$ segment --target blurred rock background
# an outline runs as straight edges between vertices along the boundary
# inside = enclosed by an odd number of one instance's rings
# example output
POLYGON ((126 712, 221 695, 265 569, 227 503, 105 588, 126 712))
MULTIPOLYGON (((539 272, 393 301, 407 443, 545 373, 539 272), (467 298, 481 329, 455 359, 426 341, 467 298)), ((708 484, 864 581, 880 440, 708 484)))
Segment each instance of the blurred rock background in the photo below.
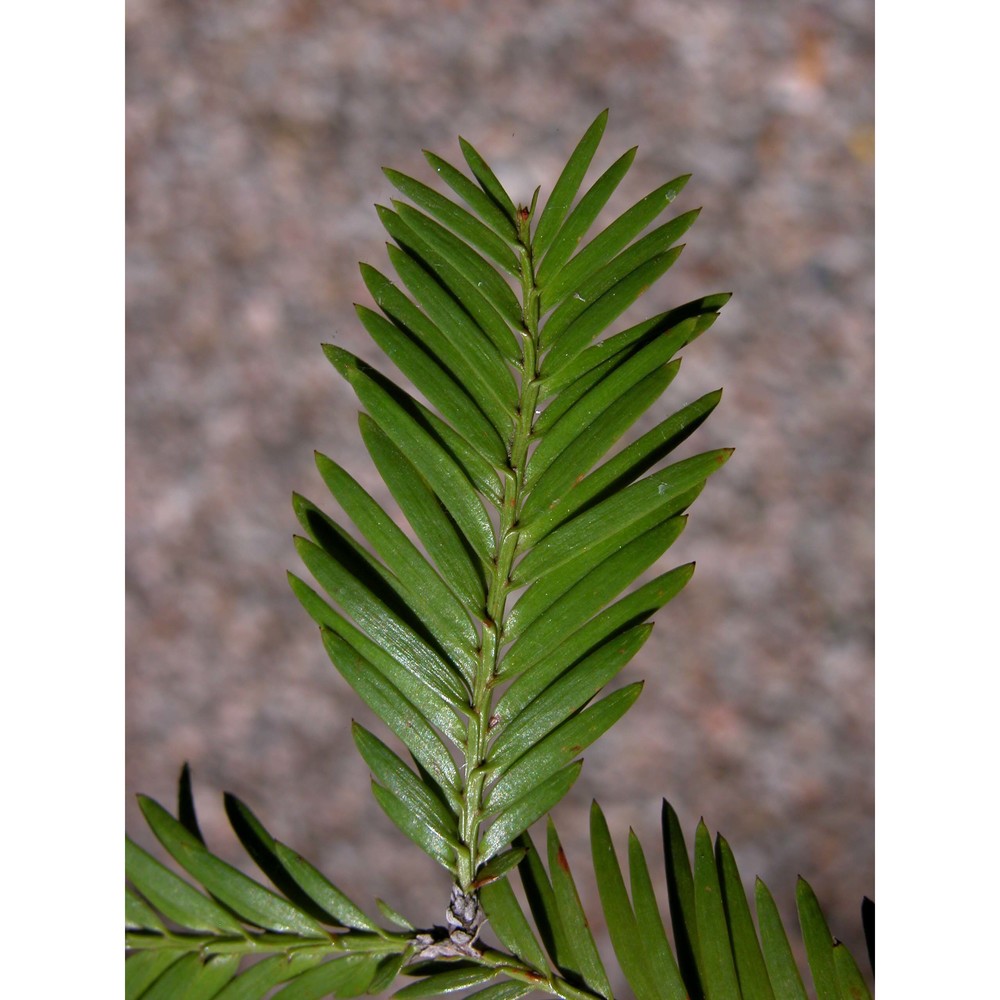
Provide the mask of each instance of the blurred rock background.
POLYGON ((308 856, 365 906, 377 893, 419 923, 441 921, 448 879, 392 828, 369 795, 367 770, 353 749, 348 719, 369 717, 327 661, 313 628, 287 588, 283 570, 296 567, 291 490, 325 503, 312 449, 332 455, 382 497, 357 433, 355 397, 322 357, 318 344, 331 340, 375 361, 351 304, 368 299, 355 262, 388 267, 374 206, 395 193, 377 168, 386 164, 429 180, 422 147, 460 163, 459 133, 479 147, 517 199, 548 191, 578 137, 604 106, 612 113, 595 171, 635 143, 640 155, 611 205, 617 213, 670 176, 694 172, 676 210, 705 206, 680 262, 642 304, 642 315, 715 290, 735 292, 718 325, 692 347, 656 418, 723 384, 724 402, 693 442, 697 449, 735 444, 737 454, 707 488, 666 565, 698 559, 691 586, 662 613, 652 639, 625 676, 650 680, 628 720, 588 751, 582 777, 555 815, 593 913, 597 895, 588 878, 587 811, 598 796, 621 844, 631 824, 655 853, 661 795, 673 801, 688 832, 702 815, 731 842, 745 877, 761 874, 790 913, 797 872, 811 880, 837 933, 861 956, 859 900, 873 891, 873 9, 868 0, 554 0, 548 2, 240 0, 132 0, 128 6, 127 677, 127 827, 148 845, 132 794, 140 790, 169 802, 182 761, 192 763, 206 836, 227 858, 239 860, 220 805, 223 788, 247 800, 273 832, 308 856))

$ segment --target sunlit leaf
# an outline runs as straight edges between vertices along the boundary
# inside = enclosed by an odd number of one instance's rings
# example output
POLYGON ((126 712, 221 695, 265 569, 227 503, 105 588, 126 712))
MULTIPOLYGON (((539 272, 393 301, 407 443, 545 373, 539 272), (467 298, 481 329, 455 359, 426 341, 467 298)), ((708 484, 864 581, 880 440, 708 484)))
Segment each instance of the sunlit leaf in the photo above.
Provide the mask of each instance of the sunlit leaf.
POLYGON ((468 995, 469 998, 475 997, 479 1000, 519 1000, 533 991, 535 986, 523 983, 509 981, 498 983, 468 995))
POLYGON ((574 963, 570 968, 577 972, 590 987, 610 1000, 612 996, 612 990, 598 952, 571 873, 569 864, 558 837, 554 824, 550 817, 547 828, 547 837, 549 870, 554 894, 563 926, 574 957, 574 963))
POLYGON ((419 181, 391 169, 385 167, 383 171, 390 181, 405 195, 424 208, 469 243, 486 253, 514 277, 519 276, 519 261, 507 243, 485 224, 459 205, 419 181))
POLYGON ((448 357, 445 344, 435 344, 437 354, 409 330, 389 321, 363 306, 356 306, 357 315, 374 341, 450 424, 457 431, 493 465, 503 465, 507 459, 504 442, 480 407, 479 403, 456 378, 445 361, 446 356, 454 365, 454 358, 448 357))
POLYGON ((213 855, 188 831, 154 800, 139 796, 140 807, 153 832, 176 861, 225 905, 249 922, 274 931, 295 933, 307 936, 326 937, 326 932, 320 923, 298 908, 213 855))
POLYGON ((405 661, 399 661, 349 623, 301 579, 290 573, 288 577, 292 589, 314 621, 323 628, 329 629, 350 645, 358 655, 373 666, 414 704, 419 705, 426 718, 455 742, 461 742, 464 735, 460 720, 448 703, 428 687, 418 668, 413 670, 405 661))
POLYGON ((807 995, 776 905, 770 891, 759 877, 755 884, 755 904, 763 956, 770 981, 776 997, 782 1000, 807 1000, 807 995))
POLYGON ((775 1000, 769 977, 733 853, 724 838, 720 834, 716 841, 716 862, 719 875, 724 906, 740 988, 744 1000, 775 1000))
POLYGON ((741 996, 730 942, 718 872, 709 831, 702 820, 696 831, 694 849, 694 885, 695 907, 699 941, 700 969, 706 994, 709 999, 741 996))
POLYGON ((439 325, 407 297, 393 282, 369 265, 361 264, 362 276, 375 301, 387 316, 412 339, 417 342, 464 387, 493 425, 502 441, 507 441, 513 429, 513 418, 517 403, 517 390, 496 349, 486 340, 454 322, 454 307, 448 308, 447 299, 435 286, 431 277, 418 264, 396 248, 390 247, 389 254, 400 274, 431 313, 440 315, 443 325, 439 325))
POLYGON ((555 184, 538 221, 532 241, 535 252, 539 259, 544 255, 571 206, 599 144, 608 120, 608 112, 607 108, 600 113, 579 142, 555 184))
POLYGON ((601 341, 588 348, 557 373, 543 379, 538 386, 542 399, 569 391, 584 375, 626 349, 645 343, 658 336, 668 336, 676 351, 681 349, 713 325, 721 308, 730 298, 730 294, 719 294, 701 298, 658 314, 601 341))
POLYGON ((521 530, 519 546, 526 554, 513 572, 513 581, 518 584, 527 583, 552 570, 598 542, 608 531, 620 529, 623 524, 638 520, 651 511, 699 485, 725 463, 732 453, 732 449, 721 449, 678 462, 631 485, 583 512, 556 530, 529 551, 530 546, 537 540, 538 529, 530 525, 521 530))
MULTIPOLYGON (((473 990, 485 1000, 518 1000, 536 987, 567 1000, 610 999, 618 971, 605 968, 566 855, 550 822, 547 871, 526 830, 564 796, 581 772, 581 752, 613 726, 637 699, 642 682, 606 690, 650 635, 651 619, 691 578, 693 563, 648 578, 648 572, 685 527, 687 509, 731 452, 718 450, 660 466, 712 411, 720 396, 712 392, 666 418, 656 409, 679 369, 678 352, 711 326, 728 295, 706 296, 615 332, 618 317, 671 267, 697 211, 657 221, 688 177, 658 187, 595 234, 592 230, 636 157, 632 148, 587 180, 608 119, 603 111, 586 130, 548 195, 507 192, 495 171, 468 141, 459 140, 467 171, 426 153, 436 176, 456 197, 393 169, 384 173, 405 199, 376 209, 393 242, 386 249, 399 283, 367 264, 360 271, 374 305, 357 305, 360 328, 371 337, 368 354, 327 343, 323 352, 358 396, 362 441, 406 522, 397 524, 364 474, 319 454, 316 466, 342 513, 331 515, 297 493, 292 504, 306 536, 294 542, 313 582, 289 574, 292 589, 319 629, 329 658, 352 690, 409 752, 407 760, 369 729, 354 723, 353 738, 372 775, 372 793, 388 819, 450 874, 449 928, 422 929, 380 899, 375 904, 393 931, 380 927, 310 863, 275 838, 244 803, 227 793, 226 814, 240 843, 275 888, 270 890, 209 851, 202 838, 187 770, 182 774, 176 819, 150 799, 140 799, 147 822, 186 875, 178 876, 130 842, 127 847, 126 944, 142 953, 126 965, 127 995, 195 1000, 316 1000, 388 991, 399 973, 415 978, 398 996, 414 997, 473 990), (478 936, 477 893, 507 956, 478 936), (521 878, 533 926, 510 880, 521 878), (648 412, 651 431, 628 437, 648 412)), ((675 964, 641 846, 629 839, 630 897, 603 816, 595 805, 592 820, 593 859, 603 911, 622 970, 639 1000, 729 1000, 738 977, 748 999, 773 1000, 760 986, 770 973, 757 943, 734 863, 721 840, 716 870, 699 829, 694 877, 673 820, 664 819, 669 894, 679 955, 675 964)), ((853 991, 857 971, 829 945, 820 949, 830 970, 853 991)))
POLYGON ((525 853, 524 848, 515 848, 502 854, 496 856, 487 864, 482 866, 477 872, 473 887, 477 889, 490 884, 500 879, 504 875, 519 864, 525 853))
POLYGON ((487 797, 485 807, 491 811, 504 809, 554 772, 568 763, 608 729, 629 709, 641 692, 642 682, 636 682, 602 699, 563 723, 526 753, 494 784, 487 797))
POLYGON ((841 996, 847 1000, 870 1000, 870 993, 854 958, 843 944, 837 942, 833 949, 833 955, 834 965, 841 996))
POLYGON ((677 374, 679 361, 653 368, 648 374, 644 373, 606 405, 596 400, 582 400, 583 404, 593 402, 596 411, 592 419, 588 416, 570 440, 541 472, 522 509, 522 517, 528 521, 535 510, 550 510, 589 472, 594 465, 648 409, 658 399, 677 374))
POLYGON ((396 447, 371 419, 363 415, 359 419, 362 436, 369 453, 417 535, 452 589, 470 611, 485 614, 485 587, 481 564, 471 553, 459 530, 430 486, 402 450, 396 447))
POLYGON ((495 553, 495 541, 489 516, 467 473, 446 448, 384 389, 380 379, 374 378, 353 356, 328 346, 328 353, 336 362, 375 421, 395 445, 413 458, 473 548, 484 561, 492 560, 495 553))
POLYGON ((694 880, 684 838, 677 815, 665 799, 662 804, 661 823, 663 845, 671 922, 676 948, 679 969, 691 995, 699 997, 704 994, 700 969, 699 931, 696 910, 694 880))
POLYGON ((801 876, 797 881, 796 892, 796 903, 809 966, 818 1000, 838 1000, 840 994, 836 969, 833 956, 834 940, 813 890, 801 876))
POLYGON ((337 958, 319 965, 297 977, 288 985, 273 995, 282 1000, 317 1000, 332 995, 338 997, 351 997, 363 994, 374 975, 378 957, 362 955, 337 958))
POLYGON ((234 832, 249 855, 279 891, 284 896, 315 919, 322 923, 338 923, 334 916, 320 907, 302 889, 288 871, 279 855, 277 842, 248 807, 231 793, 225 793, 224 798, 226 813, 234 832))
MULTIPOLYGON (((473 322, 489 339, 505 359, 516 363, 520 353, 517 339, 512 333, 509 323, 518 324, 520 318, 516 301, 508 290, 511 299, 502 299, 502 308, 508 319, 492 303, 484 290, 483 268, 490 270, 490 265, 436 223, 404 204, 398 204, 396 213, 382 206, 376 206, 381 222, 402 250, 432 272, 462 309, 468 323, 473 322), (515 315, 509 319, 512 309, 515 315)), ((507 284, 494 272, 495 281, 489 282, 495 298, 501 297, 498 288, 507 284)))
POLYGON ((489 919, 493 931, 505 947, 535 969, 545 970, 547 965, 539 944, 524 915, 508 879, 503 878, 484 886, 480 891, 480 899, 489 919))
POLYGON ((504 809, 488 828, 479 845, 479 854, 485 861, 491 858, 556 804, 566 793, 579 775, 583 761, 578 761, 557 771, 504 809))
POLYGON ((126 887, 125 896, 125 919, 126 929, 138 929, 162 932, 166 930, 165 925, 151 908, 133 892, 126 887))
POLYGON ((125 847, 126 861, 126 876, 136 888, 160 913, 181 926, 196 930, 234 933, 241 936, 245 933, 242 925, 226 910, 191 886, 126 837, 125 847))
POLYGON ((684 175, 659 187, 631 207, 584 247, 560 272, 557 280, 550 282, 543 295, 543 308, 559 300, 564 292, 578 287, 595 271, 606 264, 669 205, 690 179, 690 175, 684 175))
POLYGON ((634 832, 629 830, 628 849, 631 893, 637 928, 644 943, 652 978, 665 1000, 687 1000, 688 994, 680 975, 676 960, 668 940, 650 876, 643 848, 634 832))
POLYGON ((490 773, 498 773, 519 758, 563 721, 589 701, 629 662, 650 635, 651 626, 645 625, 627 631, 604 644, 555 681, 542 689, 545 679, 542 669, 536 669, 518 678, 499 701, 494 714, 496 738, 488 756, 490 773))
POLYGON ((295 952, 290 955, 275 955, 253 965, 228 984, 217 996, 216 1000, 263 1000, 273 987, 301 975, 318 964, 320 960, 316 955, 295 952))
POLYGON ((460 811, 460 798, 461 780, 453 759, 446 746, 418 709, 406 699, 400 691, 333 631, 324 628, 323 641, 328 653, 338 670, 364 701, 389 727, 433 776, 456 813, 460 811))
POLYGON ((593 862, 602 905, 608 924, 608 929, 615 952, 624 973, 639 1000, 655 1000, 659 995, 646 954, 646 943, 642 939, 627 893, 606 820, 598 804, 594 802, 591 809, 591 837, 593 862))
POLYGON ((478 217, 506 241, 510 243, 516 241, 517 233, 513 218, 508 214, 484 191, 459 170, 435 154, 425 150, 424 155, 436 172, 476 213, 478 217))
POLYGON ((489 968, 473 967, 430 975, 398 991, 394 996, 400 1000, 413 1000, 417 998, 434 997, 447 994, 465 988, 482 984, 496 977, 497 971, 489 968))
POLYGON ((150 987, 159 978, 174 964, 184 960, 184 953, 176 950, 141 951, 130 955, 125 961, 125 1000, 138 1000, 150 987))
POLYGON ((471 170, 483 189, 504 213, 508 217, 512 220, 516 217, 516 210, 512 201, 487 163, 469 142, 460 137, 459 141, 461 150, 465 159, 471 170))
POLYGON ((693 575, 694 564, 686 564, 657 577, 613 604, 549 652, 531 662, 520 662, 510 657, 506 658, 498 675, 502 677, 525 671, 543 671, 546 684, 583 656, 594 650, 607 639, 630 627, 641 623, 680 592, 693 575))
MULTIPOLYGON (((490 302, 508 324, 516 328, 522 323, 521 307, 509 284, 478 252, 436 222, 404 203, 393 201, 396 211, 403 223, 451 265, 476 289, 490 302)), ((516 360, 518 353, 516 341, 512 339, 513 347, 511 353, 516 360)))
POLYGON ((310 899, 335 918, 342 925, 381 934, 381 929, 344 894, 311 864, 290 848, 280 842, 276 842, 275 849, 279 858, 291 876, 310 899))
POLYGON ((582 296, 579 300, 571 300, 583 307, 582 312, 557 333, 552 334, 552 345, 543 362, 540 373, 544 376, 556 374, 582 352, 586 347, 659 279, 678 259, 684 247, 676 247, 661 253, 632 267, 631 254, 621 261, 614 261, 607 266, 614 269, 613 280, 609 277, 607 290, 599 293, 596 298, 582 296))
MULTIPOLYGON (((686 524, 686 516, 674 516, 668 505, 654 508, 634 521, 626 521, 563 563, 558 564, 535 581, 521 597, 509 615, 504 630, 504 639, 514 641, 545 613, 549 613, 558 600, 575 588, 592 572, 604 572, 603 567, 627 546, 637 542, 641 546, 662 539, 664 552, 682 532, 686 524), (651 534, 655 529, 659 529, 658 534, 651 534)), ((644 561, 641 555, 636 566, 644 561)), ((659 557, 658 553, 651 556, 654 560, 659 557)), ((628 580, 627 566, 625 576, 628 580)))
POLYGON ((533 918, 548 953, 558 969, 565 969, 572 960, 572 949, 564 927, 555 895, 547 872, 529 834, 525 832, 518 837, 517 844, 527 851, 518 869, 533 918))

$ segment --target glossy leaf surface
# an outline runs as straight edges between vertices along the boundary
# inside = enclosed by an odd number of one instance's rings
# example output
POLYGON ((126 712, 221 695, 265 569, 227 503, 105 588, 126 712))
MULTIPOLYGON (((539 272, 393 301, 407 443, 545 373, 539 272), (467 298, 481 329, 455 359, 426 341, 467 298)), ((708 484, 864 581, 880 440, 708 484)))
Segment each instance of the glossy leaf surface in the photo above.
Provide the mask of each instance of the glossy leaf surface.
POLYGON ((708 296, 615 331, 616 318, 671 267, 697 210, 659 219, 688 180, 687 174, 653 189, 593 234, 593 227, 628 173, 637 151, 630 148, 590 183, 586 180, 609 122, 605 110, 584 130, 550 192, 515 198, 473 143, 459 139, 464 169, 428 152, 428 162, 450 191, 388 167, 384 174, 401 195, 376 211, 392 241, 386 251, 400 283, 370 264, 360 269, 376 308, 356 307, 363 328, 409 383, 398 382, 340 346, 325 345, 324 353, 361 401, 361 437, 408 524, 396 525, 354 472, 321 455, 316 460, 325 483, 360 537, 300 496, 294 506, 311 540, 296 542, 301 557, 328 597, 292 576, 292 587, 323 633, 326 650, 352 687, 416 758, 416 771, 394 758, 374 734, 359 737, 376 778, 373 793, 394 822, 436 860, 451 865, 464 892, 479 884, 480 870, 572 784, 573 757, 617 720, 639 691, 635 685, 586 707, 642 643, 625 642, 612 657, 596 653, 664 606, 691 574, 683 566, 636 586, 685 525, 680 515, 730 453, 715 451, 657 470, 656 465, 706 418, 719 396, 692 403, 608 459, 621 438, 658 403, 680 369, 675 354, 711 325, 728 295, 708 296), (495 685, 507 679, 515 684, 498 696, 495 685))

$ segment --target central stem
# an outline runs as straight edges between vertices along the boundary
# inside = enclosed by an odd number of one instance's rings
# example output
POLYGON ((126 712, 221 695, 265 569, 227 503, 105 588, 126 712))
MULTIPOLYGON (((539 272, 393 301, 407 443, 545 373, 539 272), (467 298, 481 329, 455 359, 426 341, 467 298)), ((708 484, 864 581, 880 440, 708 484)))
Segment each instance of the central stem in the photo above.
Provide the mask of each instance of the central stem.
POLYGON ((480 863, 477 854, 480 824, 483 817, 483 795, 492 708, 492 689, 499 662, 506 599, 511 587, 510 579, 518 537, 517 520, 522 498, 523 480, 539 391, 537 379, 538 301, 529 231, 530 219, 526 210, 521 211, 518 222, 520 273, 522 289, 522 358, 519 402, 509 456, 509 466, 504 472, 504 495, 500 516, 497 556, 488 573, 487 603, 480 654, 474 685, 472 710, 466 746, 466 786, 460 835, 467 852, 459 856, 459 883, 463 892, 470 893, 480 863))

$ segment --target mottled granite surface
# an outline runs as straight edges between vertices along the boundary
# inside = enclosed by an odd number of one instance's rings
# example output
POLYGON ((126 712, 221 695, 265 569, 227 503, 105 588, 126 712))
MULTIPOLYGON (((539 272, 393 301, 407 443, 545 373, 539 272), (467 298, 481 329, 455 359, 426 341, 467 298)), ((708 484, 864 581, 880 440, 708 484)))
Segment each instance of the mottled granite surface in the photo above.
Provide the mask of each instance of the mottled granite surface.
MULTIPOLYGON (((655 854, 660 797, 669 796, 690 832, 700 815, 727 836, 747 877, 760 872, 789 912, 797 872, 812 881, 837 933, 860 952, 859 899, 873 892, 873 10, 868 0, 804 3, 791 0, 503 2, 177 2, 134 0, 128 6, 128 549, 128 826, 143 832, 132 792, 170 800, 181 761, 191 761, 209 842, 236 860, 221 807, 223 788, 248 800, 265 822, 366 906, 377 893, 421 924, 441 921, 448 894, 447 877, 397 833, 369 795, 368 775, 351 742, 349 720, 370 718, 328 663, 314 630, 287 588, 283 571, 296 568, 291 490, 325 503, 312 449, 328 453, 384 498, 356 431, 356 399, 320 354, 319 343, 330 340, 376 361, 351 305, 367 298, 355 261, 385 265, 384 236, 372 206, 394 195, 381 164, 430 179, 421 147, 457 161, 459 133, 478 146, 517 198, 548 190, 578 137, 602 107, 612 109, 598 169, 635 143, 640 154, 611 206, 619 211, 668 177, 693 172, 677 211, 705 206, 679 264, 641 304, 644 314, 712 291, 735 292, 718 325, 686 351, 682 370, 654 417, 723 384, 724 402, 693 442, 701 449, 732 444, 737 453, 706 490, 665 566, 697 558, 694 582, 660 616, 653 637, 623 677, 648 681, 630 718, 588 751, 582 777, 555 814, 571 860, 585 870, 588 803, 598 796, 620 843, 632 824, 655 854)), ((584 877, 584 896, 596 913, 596 891, 584 877)))

